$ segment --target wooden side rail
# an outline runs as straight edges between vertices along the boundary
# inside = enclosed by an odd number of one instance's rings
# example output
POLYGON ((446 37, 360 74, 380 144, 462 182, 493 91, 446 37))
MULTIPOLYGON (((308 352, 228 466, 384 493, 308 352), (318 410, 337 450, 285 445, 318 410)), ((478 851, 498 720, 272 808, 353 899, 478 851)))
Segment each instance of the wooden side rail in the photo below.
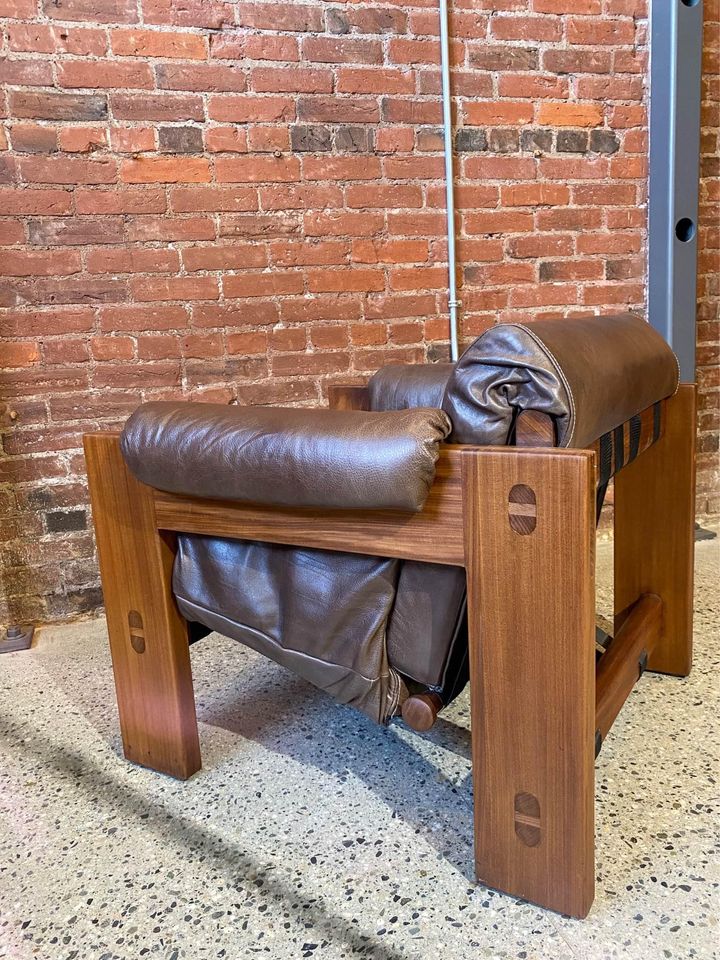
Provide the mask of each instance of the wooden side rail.
MULTIPOLYGON (((200 768, 200 757, 187 629, 174 601, 171 581, 176 531, 462 565, 467 571, 476 876, 482 883, 569 915, 584 917, 592 904, 594 884, 594 794, 595 730, 607 730, 637 671, 638 647, 649 649, 649 668, 681 673, 689 670, 692 597, 694 387, 687 385, 666 403, 666 426, 659 441, 621 473, 616 510, 616 572, 617 636, 596 686, 594 598, 596 451, 548 448, 442 447, 431 495, 422 513, 297 510, 180 497, 151 489, 133 478, 122 459, 117 434, 93 434, 84 440, 125 756, 140 764, 184 779, 200 768)), ((362 403, 362 388, 353 388, 342 403, 362 403)))
POLYGON ((622 626, 611 642, 607 652, 601 657, 596 670, 596 704, 595 708, 596 752, 600 748, 627 698, 644 671, 661 633, 663 604, 661 599, 654 595, 646 594, 639 598, 632 608, 622 626))

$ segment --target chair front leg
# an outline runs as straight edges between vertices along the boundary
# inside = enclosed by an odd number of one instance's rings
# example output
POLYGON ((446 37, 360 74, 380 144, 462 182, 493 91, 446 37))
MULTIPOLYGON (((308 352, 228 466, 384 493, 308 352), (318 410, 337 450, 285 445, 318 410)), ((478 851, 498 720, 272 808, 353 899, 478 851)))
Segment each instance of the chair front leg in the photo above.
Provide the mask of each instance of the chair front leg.
POLYGON ((171 588, 174 542, 173 536, 161 534, 156 527, 152 489, 140 483, 127 471, 115 434, 86 435, 84 443, 116 689, 125 756, 131 761, 184 780, 198 770, 201 764, 189 652, 187 625, 176 607, 171 588))
POLYGON ((466 557, 470 642, 476 876, 482 883, 565 914, 584 918, 594 897, 594 758, 595 670, 594 649, 595 457, 591 451, 505 449, 466 452, 463 463, 466 557))
POLYGON ((648 661, 648 670, 683 676, 690 672, 692 659, 694 530, 695 502, 695 422, 696 390, 694 384, 681 384, 676 395, 665 402, 663 429, 659 440, 615 477, 615 594, 616 628, 622 624, 631 606, 642 593, 657 594, 663 601, 664 619, 660 638, 648 661))

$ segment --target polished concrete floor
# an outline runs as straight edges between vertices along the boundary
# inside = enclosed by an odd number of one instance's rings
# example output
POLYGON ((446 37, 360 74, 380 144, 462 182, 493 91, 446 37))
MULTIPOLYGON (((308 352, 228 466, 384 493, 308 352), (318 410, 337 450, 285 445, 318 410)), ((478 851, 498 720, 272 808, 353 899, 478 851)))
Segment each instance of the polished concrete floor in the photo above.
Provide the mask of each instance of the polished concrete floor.
MULTIPOLYGON (((597 898, 587 921, 572 921, 478 886, 472 881, 471 796, 467 694, 451 706, 430 735, 416 735, 397 723, 384 731, 232 641, 213 636, 192 648, 204 769, 186 784, 128 765, 122 757, 103 620, 44 629, 34 650, 0 657, 0 957, 16 960, 235 958, 486 958, 712 958, 720 951, 720 672, 720 555, 717 541, 697 544, 696 668, 688 681, 647 675, 635 690, 602 751, 597 767, 597 898)), ((600 596, 606 608, 611 546, 600 546, 600 596)))

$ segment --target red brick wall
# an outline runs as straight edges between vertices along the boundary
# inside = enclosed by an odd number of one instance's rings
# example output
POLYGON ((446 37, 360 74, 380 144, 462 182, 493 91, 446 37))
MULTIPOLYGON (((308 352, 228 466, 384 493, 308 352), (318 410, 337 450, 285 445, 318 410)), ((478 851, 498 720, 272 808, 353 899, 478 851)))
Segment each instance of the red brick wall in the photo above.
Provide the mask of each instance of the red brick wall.
MULTIPOLYGON (((202 0, 0 0, 3 45, 0 144, 0 284, 3 380, 0 469, 1 562, 0 621, 60 618, 97 606, 99 599, 79 440, 85 430, 116 426, 141 399, 183 396, 226 402, 319 403, 328 381, 363 377, 385 361, 433 359, 447 355, 446 285, 436 0, 360 2, 230 2, 202 0)), ((645 307, 646 0, 457 0, 453 19, 464 334, 468 338, 500 319, 645 307)), ((713 337, 707 299, 702 332, 706 362, 713 337)), ((717 426, 706 409, 703 448, 709 452, 717 426)), ((717 192, 717 179, 706 181, 706 202, 717 192)))

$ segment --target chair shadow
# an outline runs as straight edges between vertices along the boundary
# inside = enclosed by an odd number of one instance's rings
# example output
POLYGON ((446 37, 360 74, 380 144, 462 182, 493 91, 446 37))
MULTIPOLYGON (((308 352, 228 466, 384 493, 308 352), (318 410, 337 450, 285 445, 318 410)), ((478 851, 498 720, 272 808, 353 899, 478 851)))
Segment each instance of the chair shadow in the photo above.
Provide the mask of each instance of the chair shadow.
MULTIPOLYGON (((426 734, 413 731, 396 719, 385 729, 354 709, 335 703, 330 697, 289 672, 254 655, 242 655, 245 662, 236 678, 219 683, 215 671, 212 683, 205 683, 203 656, 200 643, 194 649, 193 663, 199 721, 256 742, 266 749, 336 778, 352 773, 400 819, 421 835, 467 879, 474 883, 473 846, 473 807, 468 693, 467 689, 426 734)), ((209 637, 201 643, 212 643, 217 638, 209 637)))
MULTIPOLYGON (((474 883, 473 846, 473 809, 468 694, 467 690, 438 719, 431 731, 420 735, 397 720, 385 729, 354 709, 335 703, 330 697, 283 668, 227 638, 212 634, 191 647, 198 721, 256 743, 270 751, 339 779, 352 773, 396 816, 422 837, 470 883, 474 883)), ((44 661, 64 695, 77 706, 83 716, 118 755, 122 755, 109 660, 101 659, 85 670, 80 685, 58 667, 63 661, 44 661)), ((233 758, 233 744, 205 746, 200 729, 205 772, 233 758)))
POLYGON ((0 743, 8 754, 18 747, 18 735, 22 727, 22 756, 34 755, 51 775, 65 782, 70 791, 82 791, 93 805, 103 801, 129 821, 134 821, 142 809, 144 828, 166 841, 170 835, 176 844, 178 859, 186 857, 189 848, 236 889, 245 891, 255 899, 263 897, 282 915, 293 915, 301 927, 311 920, 314 933, 336 944, 339 937, 356 954, 386 960, 402 960, 407 956, 332 910, 317 896, 304 894, 293 884, 284 882, 271 865, 257 860, 247 851, 229 842, 216 831, 203 826, 198 820, 182 816, 144 791, 135 788, 128 777, 117 778, 86 754, 81 754, 42 735, 25 721, 21 723, 4 717, 0 711, 0 743), (257 885, 254 878, 262 873, 263 885, 257 885))

